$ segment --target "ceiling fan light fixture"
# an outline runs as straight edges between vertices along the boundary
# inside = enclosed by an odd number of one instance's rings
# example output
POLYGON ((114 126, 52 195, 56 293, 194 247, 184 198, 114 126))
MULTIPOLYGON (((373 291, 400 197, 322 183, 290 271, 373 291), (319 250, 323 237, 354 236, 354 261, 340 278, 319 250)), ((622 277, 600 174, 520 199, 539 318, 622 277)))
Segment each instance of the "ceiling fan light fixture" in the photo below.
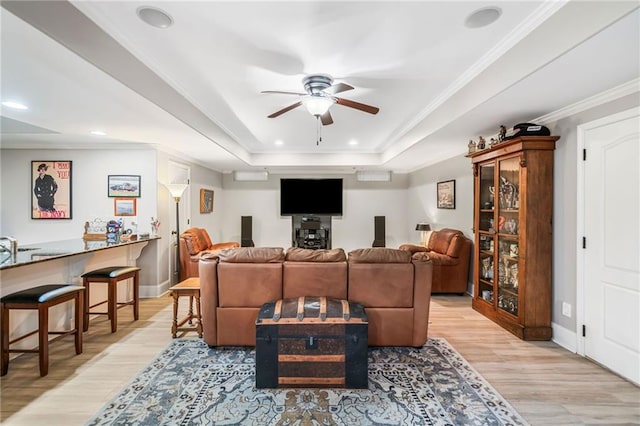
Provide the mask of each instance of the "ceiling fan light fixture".
POLYGON ((324 115, 335 102, 335 100, 329 97, 323 96, 312 96, 305 97, 302 101, 303 105, 304 105, 309 113, 314 116, 320 116, 324 115))

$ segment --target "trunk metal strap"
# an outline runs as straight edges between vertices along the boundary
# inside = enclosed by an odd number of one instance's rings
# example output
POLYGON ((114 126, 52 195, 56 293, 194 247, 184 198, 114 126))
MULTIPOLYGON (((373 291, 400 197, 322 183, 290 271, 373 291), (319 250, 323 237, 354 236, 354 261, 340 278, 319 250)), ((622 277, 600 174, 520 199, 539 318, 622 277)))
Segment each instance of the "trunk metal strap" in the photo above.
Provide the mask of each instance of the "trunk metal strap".
POLYGON ((281 318, 282 310, 282 299, 280 299, 276 301, 274 311, 273 317, 273 321, 276 322, 281 318))
POLYGON ((305 298, 306 297, 302 296, 298 298, 297 311, 296 319, 301 322, 304 318, 304 310, 305 298))
POLYGON ((343 312, 343 319, 347 321, 350 319, 350 312, 349 303, 348 301, 343 299, 344 300, 341 300, 343 312))
POLYGON ((319 316, 322 321, 325 321, 327 317, 327 298, 325 297, 320 297, 320 309, 319 316))

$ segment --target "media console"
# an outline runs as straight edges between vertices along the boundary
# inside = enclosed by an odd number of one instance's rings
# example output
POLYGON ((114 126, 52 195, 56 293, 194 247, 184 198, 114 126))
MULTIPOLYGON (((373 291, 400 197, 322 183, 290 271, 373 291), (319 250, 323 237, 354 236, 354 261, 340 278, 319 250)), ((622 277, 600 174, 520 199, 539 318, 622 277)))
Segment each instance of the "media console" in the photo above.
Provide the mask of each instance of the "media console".
POLYGON ((311 249, 331 249, 331 216, 317 216, 295 215, 292 218, 292 246, 297 247, 311 249))

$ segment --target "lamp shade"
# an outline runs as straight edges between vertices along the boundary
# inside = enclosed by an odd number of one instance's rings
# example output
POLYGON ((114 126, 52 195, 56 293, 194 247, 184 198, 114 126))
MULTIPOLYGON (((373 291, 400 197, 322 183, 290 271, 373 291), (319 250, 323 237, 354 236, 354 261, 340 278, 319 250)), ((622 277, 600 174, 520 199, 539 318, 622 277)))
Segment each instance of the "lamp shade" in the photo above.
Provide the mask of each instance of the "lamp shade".
POLYGON ((180 198, 188 186, 188 184, 183 184, 176 183, 172 184, 165 184, 166 187, 174 198, 180 198))
POLYGON ((430 224, 422 223, 418 223, 415 229, 418 231, 430 231, 431 229, 430 224))
POLYGON ((316 116, 321 116, 326 113, 329 109, 335 102, 332 98, 323 96, 311 95, 304 98, 302 102, 310 114, 316 116))

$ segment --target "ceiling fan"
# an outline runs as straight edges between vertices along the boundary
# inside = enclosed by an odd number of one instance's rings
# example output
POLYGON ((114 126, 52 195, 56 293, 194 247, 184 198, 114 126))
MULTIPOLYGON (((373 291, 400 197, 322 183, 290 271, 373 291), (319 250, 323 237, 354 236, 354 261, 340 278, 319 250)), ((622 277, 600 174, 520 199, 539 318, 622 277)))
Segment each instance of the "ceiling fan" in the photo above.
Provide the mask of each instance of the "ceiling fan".
POLYGON ((376 114, 379 110, 379 108, 354 101, 334 96, 335 94, 354 89, 354 87, 344 83, 338 83, 332 86, 333 78, 325 74, 313 74, 305 77, 302 81, 306 93, 285 91, 277 91, 269 90, 260 93, 270 93, 294 95, 302 97, 300 100, 269 115, 268 118, 274 118, 280 115, 298 107, 304 105, 311 114, 319 118, 323 125, 329 125, 334 122, 328 109, 334 104, 337 104, 352 108, 372 114, 376 114))

